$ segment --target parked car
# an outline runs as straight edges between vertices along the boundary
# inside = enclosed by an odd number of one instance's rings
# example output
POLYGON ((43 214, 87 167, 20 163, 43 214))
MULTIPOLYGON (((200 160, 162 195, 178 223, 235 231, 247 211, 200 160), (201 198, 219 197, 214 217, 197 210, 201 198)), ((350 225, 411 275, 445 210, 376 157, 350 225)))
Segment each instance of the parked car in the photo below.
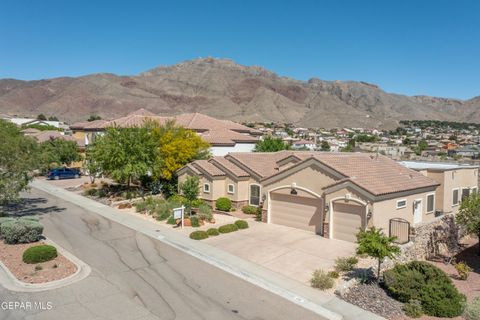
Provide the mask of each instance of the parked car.
POLYGON ((49 171, 47 175, 47 179, 51 180, 68 179, 76 178, 80 178, 81 174, 80 170, 79 169, 71 168, 57 168, 49 170, 49 171))

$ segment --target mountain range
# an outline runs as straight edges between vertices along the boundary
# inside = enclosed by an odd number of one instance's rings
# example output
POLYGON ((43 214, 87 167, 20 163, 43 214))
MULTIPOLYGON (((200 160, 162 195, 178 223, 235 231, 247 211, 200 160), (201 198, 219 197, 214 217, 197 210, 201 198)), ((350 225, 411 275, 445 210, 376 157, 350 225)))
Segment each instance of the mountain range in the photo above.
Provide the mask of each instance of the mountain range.
POLYGON ((79 77, 66 77, 29 81, 10 79, 0 79, 0 113, 14 115, 35 116, 41 113, 69 122, 86 120, 93 113, 105 118, 115 118, 140 108, 144 108, 161 115, 172 115, 189 112, 197 112, 223 119, 228 119, 240 122, 246 121, 283 122, 309 127, 362 127, 395 128, 400 120, 420 120, 427 119, 466 122, 480 122, 480 96, 467 100, 422 96, 410 96, 388 93, 376 85, 364 82, 348 81, 326 81, 315 78, 303 81, 280 76, 261 67, 240 65, 228 59, 200 58, 169 66, 161 66, 134 76, 121 76, 109 73, 88 75, 79 77))

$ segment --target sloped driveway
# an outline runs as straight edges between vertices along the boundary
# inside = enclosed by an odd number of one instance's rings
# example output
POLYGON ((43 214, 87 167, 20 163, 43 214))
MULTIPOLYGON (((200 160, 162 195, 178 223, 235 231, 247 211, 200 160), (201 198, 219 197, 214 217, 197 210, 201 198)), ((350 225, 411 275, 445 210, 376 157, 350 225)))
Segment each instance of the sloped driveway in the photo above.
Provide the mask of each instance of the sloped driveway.
POLYGON ((304 283, 308 283, 314 270, 321 269, 326 271, 333 270, 335 258, 354 255, 357 244, 339 240, 329 239, 301 230, 278 225, 261 223, 249 220, 250 229, 243 230, 206 239, 207 243, 245 259, 304 283))

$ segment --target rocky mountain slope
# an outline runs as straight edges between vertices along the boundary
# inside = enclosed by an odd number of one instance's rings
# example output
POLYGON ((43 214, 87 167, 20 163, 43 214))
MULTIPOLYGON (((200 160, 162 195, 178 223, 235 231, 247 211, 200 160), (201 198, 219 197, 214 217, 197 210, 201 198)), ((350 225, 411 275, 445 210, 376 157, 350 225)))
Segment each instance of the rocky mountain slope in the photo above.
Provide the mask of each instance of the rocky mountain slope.
POLYGON ((187 61, 173 66, 159 67, 135 76, 119 76, 112 74, 94 74, 76 78, 66 77, 34 81, 23 81, 11 79, 0 80, 0 113, 37 116, 41 112, 48 116, 53 115, 70 122, 87 119, 90 114, 98 114, 105 118, 117 117, 142 107, 163 115, 171 115, 186 112, 201 112, 212 116, 239 121, 270 121, 289 122, 304 126, 319 127, 354 126, 392 128, 402 119, 432 119, 458 121, 480 122, 480 96, 467 101, 423 96, 409 96, 387 93, 377 86, 369 83, 348 81, 324 81, 314 78, 306 82, 279 76, 260 67, 239 65, 230 60, 206 58, 187 61))

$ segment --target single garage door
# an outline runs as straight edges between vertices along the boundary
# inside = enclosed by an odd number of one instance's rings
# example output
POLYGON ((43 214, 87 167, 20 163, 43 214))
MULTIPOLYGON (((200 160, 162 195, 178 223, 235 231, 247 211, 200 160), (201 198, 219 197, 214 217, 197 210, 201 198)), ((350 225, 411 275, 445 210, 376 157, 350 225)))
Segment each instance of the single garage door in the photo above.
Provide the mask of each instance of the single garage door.
POLYGON ((364 225, 365 207, 363 206, 349 204, 339 203, 333 203, 333 238, 352 242, 356 242, 356 235, 361 227, 364 225))
POLYGON ((323 222, 322 215, 322 199, 304 197, 286 194, 272 193, 270 197, 271 203, 270 218, 270 222, 273 223, 287 226, 313 232, 321 235, 323 222))

